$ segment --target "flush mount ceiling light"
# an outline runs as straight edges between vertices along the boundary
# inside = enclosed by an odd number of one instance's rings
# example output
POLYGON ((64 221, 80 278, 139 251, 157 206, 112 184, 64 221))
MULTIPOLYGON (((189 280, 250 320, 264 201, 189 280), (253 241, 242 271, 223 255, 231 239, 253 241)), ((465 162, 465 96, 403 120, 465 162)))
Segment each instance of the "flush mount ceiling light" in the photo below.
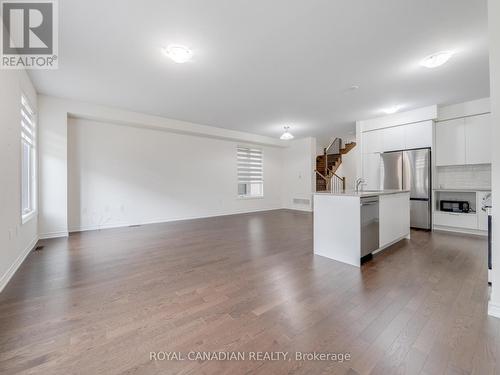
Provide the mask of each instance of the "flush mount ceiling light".
POLYGON ((163 52, 164 54, 175 62, 181 64, 179 63, 184 63, 192 59, 193 53, 188 47, 181 45, 173 44, 163 48, 163 52))
POLYGON ((396 105, 396 106, 389 107, 382 110, 382 112, 386 113, 387 114, 393 114, 397 112, 401 109, 401 106, 396 105))
POLYGON ((425 67, 428 68, 435 68, 440 66, 444 64, 450 60, 454 53, 451 51, 442 51, 431 55, 422 60, 420 64, 425 67))
POLYGON ((294 138, 294 137, 289 131, 290 126, 284 126, 284 130, 285 130, 283 134, 281 135, 280 139, 283 140, 290 140, 294 138))

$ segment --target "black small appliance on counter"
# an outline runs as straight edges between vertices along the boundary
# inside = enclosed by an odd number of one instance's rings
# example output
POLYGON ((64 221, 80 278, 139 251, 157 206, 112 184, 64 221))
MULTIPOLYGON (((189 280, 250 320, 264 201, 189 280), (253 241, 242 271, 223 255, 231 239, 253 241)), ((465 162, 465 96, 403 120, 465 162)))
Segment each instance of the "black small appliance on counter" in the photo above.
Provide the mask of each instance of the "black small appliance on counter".
POLYGON ((470 205, 468 201, 457 201, 445 200, 441 200, 440 203, 440 210, 446 212, 466 213, 470 212, 470 205))

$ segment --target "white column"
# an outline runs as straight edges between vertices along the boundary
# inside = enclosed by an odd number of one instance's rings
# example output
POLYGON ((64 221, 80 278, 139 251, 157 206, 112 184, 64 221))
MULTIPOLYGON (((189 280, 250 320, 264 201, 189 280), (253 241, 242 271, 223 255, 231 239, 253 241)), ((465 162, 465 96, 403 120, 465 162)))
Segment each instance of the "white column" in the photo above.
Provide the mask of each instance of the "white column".
MULTIPOLYGON (((500 0, 488 0, 489 26, 489 31, 490 39, 489 43, 490 55, 490 85, 491 109, 493 122, 492 139, 496 142, 500 142, 500 0)), ((492 290, 489 306, 489 314, 500 318, 500 147, 494 145, 492 153, 492 179, 493 207, 493 257, 492 290)))

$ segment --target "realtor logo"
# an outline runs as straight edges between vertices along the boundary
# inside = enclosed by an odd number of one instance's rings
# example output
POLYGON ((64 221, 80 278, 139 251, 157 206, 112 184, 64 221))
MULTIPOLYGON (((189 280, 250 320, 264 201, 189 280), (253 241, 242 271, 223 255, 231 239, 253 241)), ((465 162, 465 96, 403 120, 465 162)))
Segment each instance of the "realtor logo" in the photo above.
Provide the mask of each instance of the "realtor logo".
POLYGON ((5 69, 56 69, 58 65, 58 32, 57 25, 58 17, 56 0, 32 0, 28 2, 17 0, 1 0, 2 24, 1 67, 5 69))

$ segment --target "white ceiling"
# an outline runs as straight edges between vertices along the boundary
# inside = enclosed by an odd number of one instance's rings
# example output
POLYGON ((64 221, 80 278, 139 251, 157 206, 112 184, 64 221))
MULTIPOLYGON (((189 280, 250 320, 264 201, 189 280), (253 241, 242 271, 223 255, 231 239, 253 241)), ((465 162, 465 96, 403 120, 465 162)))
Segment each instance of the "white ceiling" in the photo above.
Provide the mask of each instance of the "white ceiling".
POLYGON ((380 109, 397 104, 412 109, 431 104, 447 104, 489 96, 489 86, 486 0, 253 0, 158 0, 140 1, 60 0, 60 47, 59 70, 30 72, 39 93, 75 99, 204 124, 278 137, 284 124, 290 124, 292 133, 299 137, 312 135, 324 139, 353 131, 355 120, 381 116, 380 109), (162 55, 161 47, 171 43, 185 44, 194 50, 194 60, 186 64, 175 64, 162 55), (430 71, 419 66, 420 59, 432 53, 450 49, 458 52, 447 65, 430 71), (359 90, 348 90, 353 85, 360 85, 359 90))

